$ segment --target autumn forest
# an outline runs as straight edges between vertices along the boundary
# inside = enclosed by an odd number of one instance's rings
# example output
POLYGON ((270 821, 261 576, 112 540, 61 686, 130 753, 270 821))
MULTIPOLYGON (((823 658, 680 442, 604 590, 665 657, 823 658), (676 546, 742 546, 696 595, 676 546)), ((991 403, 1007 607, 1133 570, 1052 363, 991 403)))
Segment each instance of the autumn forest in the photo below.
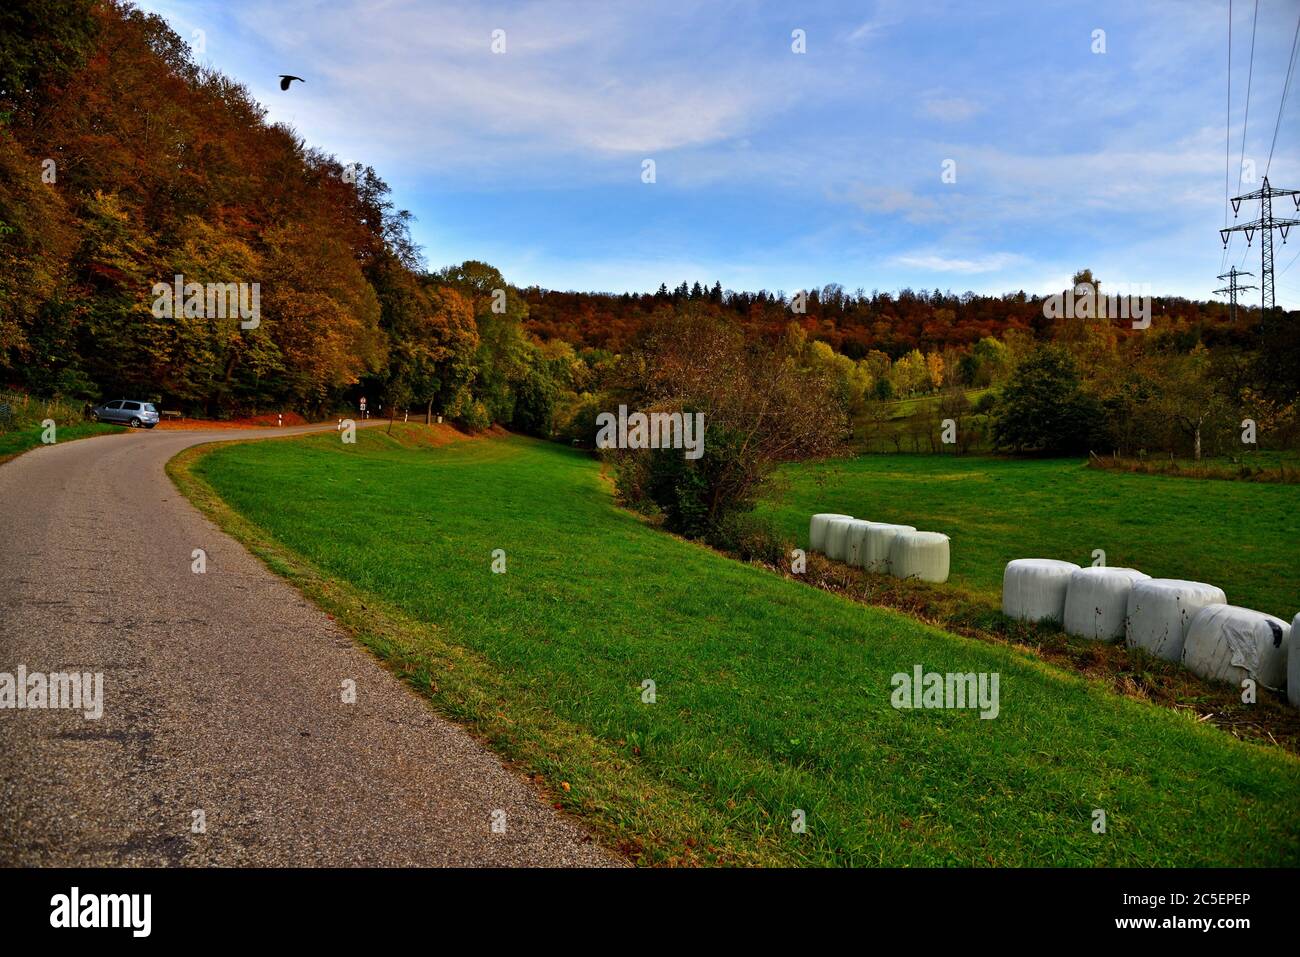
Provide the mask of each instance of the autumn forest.
MULTIPOLYGON (((1212 425, 1220 436, 1244 411, 1270 423, 1269 442, 1296 441, 1296 324, 1243 305, 1233 321, 1224 303, 1155 297, 1149 330, 1114 320, 1046 319, 1043 298, 1014 290, 998 297, 936 290, 848 290, 834 282, 801 290, 732 291, 701 277, 637 295, 516 288, 491 265, 470 260, 450 267, 427 263, 409 235, 410 221, 375 168, 341 160, 306 144, 291 128, 266 122, 264 110, 236 80, 199 66, 185 42, 160 18, 114 0, 18 0, 0 12, 6 44, 0 56, 0 375, 9 388, 86 402, 131 393, 192 414, 218 418, 276 410, 326 415, 365 393, 391 409, 444 415, 472 430, 496 424, 531 434, 583 439, 580 424, 607 392, 624 387, 619 360, 655 329, 680 316, 703 317, 828 378, 849 430, 871 403, 1048 377, 1079 426, 1068 438, 1004 434, 1007 450, 1053 451, 1085 447, 1190 449, 1212 425), (178 276, 197 284, 257 284, 261 310, 256 324, 178 312, 158 315, 155 287, 178 276), (1192 425, 1186 410, 1208 404, 1214 413, 1192 425)), ((1105 277, 1076 276, 1103 290, 1105 277)))

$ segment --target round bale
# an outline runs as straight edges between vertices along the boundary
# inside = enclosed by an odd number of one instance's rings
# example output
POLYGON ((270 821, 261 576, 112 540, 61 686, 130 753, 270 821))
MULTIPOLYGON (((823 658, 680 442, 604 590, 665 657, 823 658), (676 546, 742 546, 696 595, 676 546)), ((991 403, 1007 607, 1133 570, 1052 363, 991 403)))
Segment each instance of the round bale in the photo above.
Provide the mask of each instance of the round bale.
POLYGON ((905 579, 912 578, 935 583, 943 583, 948 579, 950 559, 949 537, 941 533, 917 531, 899 531, 891 541, 889 557, 890 573, 895 577, 905 579))
POLYGON ((848 540, 848 533, 853 524, 858 520, 850 517, 830 519, 826 533, 825 548, 825 554, 827 558, 838 561, 845 561, 847 556, 848 540))
POLYGON ((835 519, 851 518, 852 516, 845 515, 838 513, 818 513, 811 516, 809 534, 809 551, 824 552, 825 548, 826 533, 830 522, 835 519))
POLYGON ((863 520, 853 519, 849 527, 846 539, 846 554, 845 561, 850 565, 861 567, 863 563, 863 557, 866 535, 871 523, 863 520))
POLYGON ((913 532, 917 530, 912 526, 884 523, 869 522, 864 541, 861 559, 863 567, 870 571, 885 573, 889 571, 890 548, 895 537, 901 532, 913 532))
POLYGON ((1287 676, 1287 694, 1289 703, 1294 707, 1300 708, 1300 614, 1296 614, 1291 626, 1287 676))
POLYGON ((1130 648, 1140 648, 1167 661, 1180 662, 1182 655, 1186 627, 1197 612, 1209 604, 1226 604, 1226 596, 1222 589, 1209 584, 1182 580, 1153 578, 1134 583, 1128 599, 1126 635, 1126 645, 1130 648))
POLYGON ((1182 656, 1182 664, 1195 674, 1207 679, 1226 682, 1239 687, 1247 677, 1267 688, 1280 690, 1287 677, 1287 659, 1292 627, 1281 619, 1254 610, 1213 602, 1201 608, 1187 626, 1182 656))
POLYGON ((1063 627, 1068 634, 1106 642, 1115 642, 1124 639, 1129 595, 1136 582, 1146 580, 1151 577, 1132 568, 1093 566, 1081 568, 1071 575, 1064 611, 1063 627))
POLYGON ((1002 595, 1002 610, 1005 615, 1018 620, 1034 622, 1043 621, 1062 622, 1071 576, 1081 568, 1075 563, 1050 559, 1030 559, 1011 560, 1005 568, 1002 595))

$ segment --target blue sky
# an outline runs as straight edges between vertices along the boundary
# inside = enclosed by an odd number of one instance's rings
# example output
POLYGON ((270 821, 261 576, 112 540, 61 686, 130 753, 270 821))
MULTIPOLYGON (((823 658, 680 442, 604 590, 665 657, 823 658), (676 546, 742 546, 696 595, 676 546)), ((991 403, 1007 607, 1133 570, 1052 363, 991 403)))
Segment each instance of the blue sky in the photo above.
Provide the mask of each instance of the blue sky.
MULTIPOLYGON (((837 282, 846 288, 1056 292, 1083 265, 1110 283, 1148 283, 1154 292, 1208 298, 1224 261, 1217 232, 1224 220, 1228 8, 1226 0, 895 2, 620 2, 438 3, 409 0, 147 0, 185 38, 202 29, 204 61, 245 83, 270 113, 343 161, 372 164, 417 218, 413 231, 431 268, 471 258, 492 262, 515 284, 563 289, 643 291, 688 280, 738 289, 789 291, 837 282), (295 73, 308 81, 281 93, 279 73, 295 73), (792 52, 793 30, 805 31, 806 54, 792 52), (656 183, 642 182, 643 160, 654 159, 656 183), (505 31, 505 53, 491 52, 493 30, 505 31), (944 160, 955 162, 956 183, 942 182, 944 160), (1092 53, 1095 30, 1105 30, 1105 53, 1092 53)), ((1245 154, 1263 176, 1300 6, 1294 0, 1260 0, 1245 154)), ((1235 0, 1233 34, 1231 184, 1236 193, 1254 4, 1235 0)), ((1300 77, 1295 77, 1268 173, 1274 186, 1300 187, 1300 77)), ((1300 264, 1280 273, 1300 250, 1300 233, 1277 253, 1279 304, 1300 308, 1300 264)), ((1228 261, 1259 273, 1258 251, 1237 238, 1228 261)))

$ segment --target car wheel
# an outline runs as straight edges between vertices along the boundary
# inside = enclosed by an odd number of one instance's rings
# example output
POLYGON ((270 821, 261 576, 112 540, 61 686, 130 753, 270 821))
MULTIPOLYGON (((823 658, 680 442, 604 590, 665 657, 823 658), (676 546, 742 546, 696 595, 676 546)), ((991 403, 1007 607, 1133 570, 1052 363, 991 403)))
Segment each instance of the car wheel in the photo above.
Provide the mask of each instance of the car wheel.
POLYGON ((134 428, 139 428, 142 424, 140 419, 137 417, 133 417, 130 421, 130 426, 134 428))

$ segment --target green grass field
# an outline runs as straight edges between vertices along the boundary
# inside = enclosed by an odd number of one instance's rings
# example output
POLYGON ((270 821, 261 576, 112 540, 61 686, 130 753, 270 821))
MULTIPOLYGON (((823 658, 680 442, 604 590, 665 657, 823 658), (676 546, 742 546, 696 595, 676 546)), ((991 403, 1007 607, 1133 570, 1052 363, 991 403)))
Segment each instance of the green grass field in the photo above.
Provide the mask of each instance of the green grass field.
MULTIPOLYGON (((854 603, 671 537, 615 507, 595 461, 561 447, 519 438, 468 441, 441 448, 414 448, 417 426, 391 437, 369 429, 346 447, 333 434, 217 447, 173 463, 172 474, 191 497, 353 630, 441 711, 468 726, 545 786, 564 805, 642 862, 855 865, 1251 865, 1300 863, 1299 761, 1277 750, 1242 743, 1169 710, 1127 699, 1002 646, 959 638, 893 612, 854 603), (1000 673, 1000 715, 989 721, 968 710, 896 710, 890 705, 891 676, 919 664, 930 670, 1000 673), (508 571, 492 574, 492 550, 505 549, 508 571), (1105 810, 1109 830, 1093 834, 1093 809, 1105 810), (807 833, 791 831, 795 810, 806 813, 807 833), (644 680, 655 681, 656 702, 643 703, 644 680)), ((1015 540, 1017 520, 995 514, 1044 482, 1058 501, 1076 487, 1066 465, 1029 465, 1024 481, 1002 472, 981 521, 1015 540)), ((845 511, 888 510, 866 471, 849 483, 858 502, 801 487, 800 494, 845 511)), ((958 540, 959 569, 975 575, 974 548, 958 540)), ((1082 541, 1069 554, 1110 544, 1113 564, 1127 557, 1122 545, 1082 541)), ((912 511, 931 494, 922 468, 912 511)), ((1134 542, 1157 524, 1125 528, 1134 542)), ((904 517, 907 496, 899 489, 896 518, 904 517)), ((1095 496, 1072 511, 1107 506, 1095 496)), ((980 481, 958 476, 945 481, 951 487, 980 481)), ((800 505, 779 514, 794 523, 800 505)))
MULTIPOLYGON (((0 434, 0 463, 17 455, 42 445, 41 437, 43 430, 39 424, 23 426, 0 434)), ((124 426, 92 422, 78 422, 74 424, 58 426, 56 434, 57 441, 63 442, 126 430, 124 426)))
POLYGON ((1013 558, 1044 557, 1091 565, 1093 549, 1104 549, 1107 565, 1134 567, 1155 577, 1201 580, 1223 588, 1230 602, 1274 614, 1290 622, 1300 606, 1300 486, 1148 476, 1089 469, 1079 460, 1022 461, 981 457, 925 456, 865 456, 786 468, 782 477, 788 484, 782 504, 766 509, 784 533, 806 545, 809 515, 819 511, 847 513, 870 520, 902 523, 951 535, 952 583, 997 600, 1006 563, 1013 558))

